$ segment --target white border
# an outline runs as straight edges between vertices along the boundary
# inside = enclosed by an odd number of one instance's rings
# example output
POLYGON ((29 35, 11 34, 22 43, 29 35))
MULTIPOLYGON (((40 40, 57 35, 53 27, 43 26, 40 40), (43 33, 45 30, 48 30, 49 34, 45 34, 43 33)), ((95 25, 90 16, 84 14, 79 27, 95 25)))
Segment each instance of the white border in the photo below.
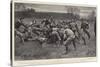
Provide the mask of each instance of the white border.
MULTIPOLYGON (((30 3, 39 4, 43 4, 56 5, 60 5, 73 6, 87 7, 96 7, 97 9, 97 6, 96 5, 92 5, 80 4, 73 4, 69 3, 71 4, 66 3, 62 3, 50 2, 41 2, 39 1, 40 2, 36 1, 28 0, 30 1, 26 0, 12 0, 12 66, 22 66, 26 65, 24 66, 29 65, 34 65, 47 64, 56 64, 69 63, 75 63, 84 62, 88 62, 92 61, 90 62, 97 61, 97 57, 93 57, 79 58, 67 58, 59 59, 55 59, 41 60, 29 60, 25 61, 27 60, 21 61, 15 61, 14 56, 14 3, 30 3)), ((96 53, 97 53, 97 52, 96 51, 96 53)))
POLYGON ((42 65, 55 64, 63 64, 70 63, 74 63, 87 62, 92 62, 97 61, 96 57, 88 57, 86 58, 67 58, 59 59, 55 59, 41 60, 30 60, 26 61, 28 60, 22 61, 15 61, 13 64, 13 66, 24 66, 37 65, 42 65))
POLYGON ((63 5, 70 6, 74 6, 87 7, 97 7, 97 5, 93 5, 83 4, 76 4, 68 3, 64 3, 52 2, 47 2, 39 1, 27 0, 12 0, 13 2, 22 3, 30 3, 39 4, 43 4, 56 5, 61 5, 65 6, 63 5))

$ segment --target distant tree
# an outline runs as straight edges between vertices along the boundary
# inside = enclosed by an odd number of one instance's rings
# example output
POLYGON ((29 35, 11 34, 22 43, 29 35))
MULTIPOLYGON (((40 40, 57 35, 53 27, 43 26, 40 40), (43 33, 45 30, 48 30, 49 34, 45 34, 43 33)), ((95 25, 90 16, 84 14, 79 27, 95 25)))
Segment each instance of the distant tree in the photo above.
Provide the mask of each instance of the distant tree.
POLYGON ((80 13, 80 9, 77 7, 67 7, 67 13, 79 14, 80 13))
POLYGON ((80 15, 80 9, 78 7, 74 7, 70 6, 72 7, 66 7, 67 11, 67 14, 70 18, 75 19, 79 19, 80 17, 79 13, 80 15))
POLYGON ((25 11, 26 9, 26 8, 25 4, 21 3, 15 3, 15 11, 25 11))

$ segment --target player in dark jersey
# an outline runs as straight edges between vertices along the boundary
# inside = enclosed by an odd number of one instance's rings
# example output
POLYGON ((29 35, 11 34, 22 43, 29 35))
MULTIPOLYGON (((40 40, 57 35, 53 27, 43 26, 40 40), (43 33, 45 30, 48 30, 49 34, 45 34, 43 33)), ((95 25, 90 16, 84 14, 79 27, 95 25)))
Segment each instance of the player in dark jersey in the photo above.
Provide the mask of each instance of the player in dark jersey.
POLYGON ((23 22, 23 18, 20 18, 20 20, 19 18, 17 22, 15 22, 15 27, 17 30, 20 26, 24 26, 26 29, 26 27, 23 22))
POLYGON ((83 36, 84 32, 88 37, 90 40, 90 35, 88 31, 89 27, 89 24, 85 21, 87 20, 82 20, 81 27, 81 28, 83 31, 82 36, 81 34, 82 38, 83 42, 84 40, 84 45, 86 45, 86 41, 84 35, 83 36))
POLYGON ((44 26, 50 25, 51 24, 49 20, 48 19, 44 19, 41 23, 42 24, 44 24, 44 26))
POLYGON ((24 40, 23 35, 24 37, 23 33, 26 31, 24 30, 23 32, 19 30, 20 27, 23 26, 26 28, 26 27, 23 22, 23 20, 22 22, 23 18, 20 18, 20 20, 19 18, 17 22, 15 22, 15 35, 16 35, 21 39, 20 43, 21 41, 24 45, 24 40))
POLYGON ((44 19, 41 23, 43 25, 41 25, 44 30, 44 32, 43 32, 46 37, 49 37, 49 33, 51 32, 51 24, 49 20, 48 19, 44 19))
POLYGON ((90 35, 88 31, 89 27, 89 23, 88 25, 87 21, 82 20, 84 21, 81 23, 81 29, 83 29, 83 31, 86 35, 87 33, 87 35, 90 40, 90 35))

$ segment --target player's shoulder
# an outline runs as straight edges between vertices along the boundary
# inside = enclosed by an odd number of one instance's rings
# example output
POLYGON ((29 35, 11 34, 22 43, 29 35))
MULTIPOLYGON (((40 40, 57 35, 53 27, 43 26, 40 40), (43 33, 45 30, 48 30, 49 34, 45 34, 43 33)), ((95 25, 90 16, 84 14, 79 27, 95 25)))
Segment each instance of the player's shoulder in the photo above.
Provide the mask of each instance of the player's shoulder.
POLYGON ((68 28, 63 31, 70 31, 72 30, 68 28))

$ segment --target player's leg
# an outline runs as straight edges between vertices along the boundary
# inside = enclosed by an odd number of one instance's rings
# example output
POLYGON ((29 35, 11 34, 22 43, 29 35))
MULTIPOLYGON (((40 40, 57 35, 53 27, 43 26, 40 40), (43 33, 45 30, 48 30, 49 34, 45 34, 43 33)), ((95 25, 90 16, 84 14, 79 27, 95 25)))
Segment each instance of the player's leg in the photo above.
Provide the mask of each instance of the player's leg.
POLYGON ((82 35, 82 40, 84 41, 84 45, 86 45, 86 41, 84 37, 82 35))
POLYGON ((87 35, 90 40, 90 35, 88 31, 85 29, 84 30, 84 31, 87 35))
POLYGON ((75 51, 76 49, 75 38, 72 40, 72 41, 75 51))

